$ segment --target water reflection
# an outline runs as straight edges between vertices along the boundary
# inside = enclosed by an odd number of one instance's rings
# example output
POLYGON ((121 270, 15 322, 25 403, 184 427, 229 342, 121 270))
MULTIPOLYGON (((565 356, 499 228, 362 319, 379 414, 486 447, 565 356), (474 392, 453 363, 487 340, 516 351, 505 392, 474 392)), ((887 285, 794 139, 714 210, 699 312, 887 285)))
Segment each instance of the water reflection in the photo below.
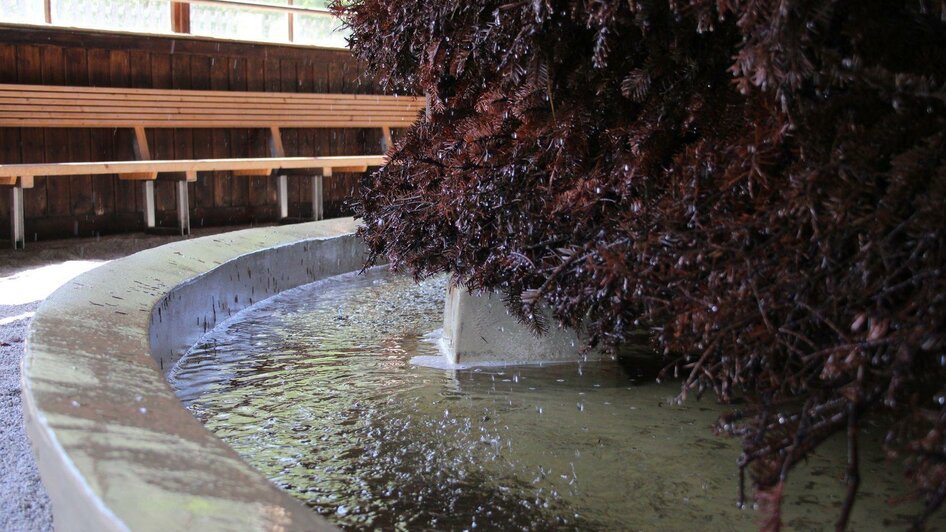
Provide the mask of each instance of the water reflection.
MULTIPOLYGON (((691 530, 697 522, 705 529, 751 529, 757 524, 757 513, 735 509, 737 442, 713 436, 709 428, 723 408, 706 401, 676 407, 670 400, 680 386, 675 383, 656 384, 642 374, 639 365, 614 362, 446 371, 409 365, 411 356, 436 354, 436 347, 422 336, 440 325, 446 279, 436 278, 420 284, 376 270, 361 276, 342 276, 287 292, 235 317, 207 335, 182 362, 171 377, 181 399, 201 421, 274 482, 345 528, 452 529, 491 528, 514 529, 638 529, 691 530)), ((793 480, 787 504, 787 524, 802 529, 831 527, 843 496, 842 442, 813 459, 793 480)), ((873 457, 865 468, 865 496, 855 508, 853 526, 859 530, 898 522, 916 507, 890 507, 883 503, 900 486, 897 470, 884 468, 875 445, 864 445, 873 457)))

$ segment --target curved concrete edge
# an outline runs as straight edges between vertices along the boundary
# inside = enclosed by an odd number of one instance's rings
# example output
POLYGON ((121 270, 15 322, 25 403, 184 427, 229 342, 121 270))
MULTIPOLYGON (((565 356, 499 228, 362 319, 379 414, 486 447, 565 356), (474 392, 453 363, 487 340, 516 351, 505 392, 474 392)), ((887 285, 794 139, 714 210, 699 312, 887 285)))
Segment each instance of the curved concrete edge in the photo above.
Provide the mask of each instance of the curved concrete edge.
POLYGON ((62 530, 333 530, 328 522, 274 486, 213 435, 184 409, 163 377, 166 371, 207 330, 245 307, 287 289, 330 276, 359 269, 366 254, 362 244, 353 235, 356 225, 352 218, 297 225, 248 230, 177 242, 116 260, 80 276, 53 293, 38 309, 32 321, 22 373, 26 424, 40 471, 52 501, 56 529, 62 530))

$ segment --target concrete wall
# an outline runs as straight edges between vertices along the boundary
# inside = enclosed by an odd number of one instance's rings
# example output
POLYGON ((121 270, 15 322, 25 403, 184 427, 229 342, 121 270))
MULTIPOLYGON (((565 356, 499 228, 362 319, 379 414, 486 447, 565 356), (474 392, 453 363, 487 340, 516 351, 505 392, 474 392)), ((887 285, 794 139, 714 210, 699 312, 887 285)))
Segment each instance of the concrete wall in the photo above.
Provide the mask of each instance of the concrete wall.
POLYGON ((442 342, 444 353, 449 362, 466 366, 502 364, 533 364, 545 362, 565 362, 600 358, 603 354, 598 350, 587 353, 581 353, 582 342, 575 331, 560 328, 547 310, 541 309, 545 316, 548 329, 539 336, 508 312, 501 298, 497 294, 472 295, 465 289, 452 286, 448 289, 445 306, 442 342))
POLYGON ((231 314, 276 292, 336 274, 360 269, 365 251, 353 235, 354 220, 340 219, 299 225, 249 230, 174 243, 109 263, 78 277, 54 293, 39 308, 32 323, 23 370, 23 391, 26 422, 42 476, 52 500, 56 528, 62 530, 332 530, 327 522, 270 483, 209 432, 183 408, 164 379, 164 373, 201 334, 231 314))

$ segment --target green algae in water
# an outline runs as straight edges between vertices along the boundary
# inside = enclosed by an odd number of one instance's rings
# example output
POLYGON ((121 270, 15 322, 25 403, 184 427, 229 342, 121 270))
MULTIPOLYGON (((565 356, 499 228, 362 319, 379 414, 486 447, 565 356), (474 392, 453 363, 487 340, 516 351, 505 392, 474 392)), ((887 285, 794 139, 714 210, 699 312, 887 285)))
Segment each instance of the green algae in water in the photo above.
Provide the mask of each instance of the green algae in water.
MULTIPOLYGON (((182 401, 206 426, 272 481, 345 529, 531 529, 750 530, 758 527, 759 513, 736 508, 738 441, 713 435, 710 427, 725 408, 708 400, 673 406, 680 384, 640 381, 619 362, 605 362, 447 371, 410 365, 412 356, 437 354, 437 347, 424 336, 441 326, 446 278, 439 277, 419 283, 375 269, 363 275, 345 275, 292 290, 242 312, 204 337, 173 371, 172 381, 182 401)), ((844 494, 844 443, 839 439, 829 443, 790 476, 783 518, 791 530, 832 529, 844 494)), ((920 507, 916 504, 887 505, 887 499, 905 494, 900 468, 885 464, 880 449, 881 429, 866 424, 862 486, 851 524, 854 531, 905 526, 920 507)), ((944 524, 941 515, 931 527, 944 524)))

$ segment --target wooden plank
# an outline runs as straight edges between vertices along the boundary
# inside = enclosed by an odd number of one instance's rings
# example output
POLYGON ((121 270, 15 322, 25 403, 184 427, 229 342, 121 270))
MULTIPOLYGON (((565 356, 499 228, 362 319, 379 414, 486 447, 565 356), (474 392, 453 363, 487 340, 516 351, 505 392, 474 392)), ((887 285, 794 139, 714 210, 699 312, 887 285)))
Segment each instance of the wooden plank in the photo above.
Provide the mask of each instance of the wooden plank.
MULTIPOLYGON (((282 59, 280 63, 280 91, 284 93, 297 93, 300 89, 298 72, 300 68, 296 60, 282 59)), ((301 193, 301 179, 295 176, 286 176, 286 216, 292 211, 294 204, 298 204, 301 193)), ((295 155, 299 153, 299 132, 296 128, 285 129, 283 136, 284 146, 281 154, 291 153, 295 155)))
MULTIPOLYGON (((171 71, 172 75, 171 86, 174 90, 182 91, 192 89, 191 56, 175 52, 171 57, 171 71)), ((174 133, 174 159, 190 159, 194 158, 193 143, 193 129, 176 129, 174 133)), ((187 184, 189 206, 193 206, 195 193, 195 184, 187 184)), ((177 196, 177 190, 175 190, 175 203, 179 200, 177 196)))
POLYGON ((109 50, 109 72, 110 86, 114 91, 114 88, 123 88, 127 89, 131 88, 130 55, 128 51, 117 49, 109 50))
MULTIPOLYGON (((61 127, 104 128, 131 127, 132 124, 150 128, 259 128, 278 127, 286 129, 291 128, 336 129, 376 129, 386 126, 396 128, 411 126, 412 122, 386 118, 365 118, 353 117, 349 120, 305 120, 298 118, 262 117, 258 119, 249 119, 245 117, 235 117, 231 119, 207 119, 206 116, 180 117, 173 120, 158 120, 146 118, 139 115, 125 115, 103 114, 95 117, 79 119, 65 119, 60 117, 30 116, 15 118, 0 117, 0 127, 61 127)), ((379 151, 376 146, 372 151, 379 151)))
POLYGON ((356 156, 257 158, 200 159, 180 160, 156 160, 146 161, 124 160, 101 162, 37 163, 23 164, 0 164, 0 176, 64 176, 82 174, 117 174, 153 171, 162 172, 210 171, 223 170, 247 170, 271 168, 275 170, 284 169, 315 168, 363 168, 369 166, 380 166, 385 162, 382 155, 356 156))
MULTIPOLYGON (((213 184, 212 205, 217 208, 231 206, 230 190, 232 177, 226 172, 219 171, 212 174, 213 184)), ((211 60, 209 74, 210 89, 224 91, 229 90, 229 62, 224 58, 213 57, 211 60)), ((211 156, 215 158, 224 158, 230 156, 230 131, 226 129, 213 129, 211 133, 211 156)))
MULTIPOLYGON (((123 50, 109 50, 109 63, 110 87, 130 88, 132 84, 130 61, 131 61, 130 52, 123 50)), ((137 185, 125 179, 119 179, 115 184, 115 212, 137 213, 141 210, 140 201, 140 195, 136 193, 137 185)), ((119 160, 130 160, 135 158, 133 136, 130 130, 123 128, 116 131, 112 138, 114 157, 119 160)))
MULTIPOLYGON (((42 83, 42 66, 41 49, 37 46, 22 46, 17 49, 17 82, 22 83, 42 83)), ((32 160, 32 162, 46 162, 45 143, 45 133, 41 130, 30 128, 21 129, 20 147, 22 160, 32 160)), ((46 193, 45 178, 36 179, 35 189, 23 197, 25 217, 30 218, 36 218, 46 215, 47 199, 46 193)))
POLYGON ((120 180, 125 181, 152 181, 156 180, 157 172, 147 171, 149 172, 136 172, 122 173, 118 174, 120 180))
MULTIPOLYGON (((20 146, 24 160, 28 157, 38 159, 41 163, 46 163, 45 142, 44 130, 28 128, 21 131, 21 141, 20 146)), ((29 194, 24 194, 24 209, 26 218, 35 218, 47 215, 46 177, 40 177, 36 180, 34 190, 29 194)))
POLYGON ((242 42, 178 35, 168 36, 113 32, 98 30, 55 27, 50 28, 28 25, 2 24, 0 29, 4 34, 4 42, 15 44, 32 44, 39 42, 60 46, 108 49, 142 50, 159 53, 168 53, 175 52, 181 54, 223 55, 260 58, 267 57, 305 59, 317 53, 354 62, 349 51, 342 49, 335 49, 294 46, 274 43, 242 42))
POLYGON ((148 160, 152 159, 149 143, 145 128, 139 126, 133 128, 134 136, 134 144, 133 142, 136 158, 140 160, 148 160))
MULTIPOLYGON (((115 190, 117 179, 111 176, 95 175, 93 179, 93 187, 92 198, 94 214, 98 216, 114 213, 115 201, 115 190)), ((107 87, 110 83, 110 62, 108 50, 99 49, 89 49, 87 53, 89 84, 107 87)), ((112 143, 113 132, 102 129, 94 129, 90 131, 91 153, 90 161, 106 161, 115 159, 112 143)))
POLYGON ((391 134, 391 128, 387 126, 382 126, 383 144, 383 150, 381 150, 385 153, 393 147, 393 142, 391 134))
POLYGON ((181 33, 185 34, 190 33, 191 29, 190 28, 190 3, 178 2, 174 1, 171 4, 172 31, 176 33, 181 33))
POLYGON ((306 60, 297 63, 296 77, 297 87, 297 92, 302 94, 315 92, 315 83, 313 77, 313 60, 306 60))
MULTIPOLYGON (((91 175, 81 175, 69 177, 70 201, 70 210, 75 217, 84 217, 93 213, 93 204, 92 200, 93 188, 93 180, 91 175)), ((89 81, 88 63, 86 50, 81 48, 64 48, 65 78, 66 85, 75 86, 87 85, 89 81)), ((91 141, 90 132, 85 129, 74 128, 69 130, 69 161, 91 161, 91 141)))
MULTIPOLYGON (((262 58, 247 58, 247 90, 256 92, 266 90, 266 64, 262 58)), ((261 207, 272 203, 267 196, 267 184, 268 178, 260 177, 250 177, 248 185, 248 207, 261 207)), ((260 130, 252 131, 249 139, 247 153, 250 157, 259 157, 267 155, 265 143, 265 138, 260 130)))
POLYGON ((110 115, 120 115, 127 118, 141 117, 146 120, 173 120, 196 119, 238 121, 243 118, 256 122, 264 121, 268 118, 309 122, 321 120, 338 122, 368 118, 374 118, 373 123, 389 119, 393 122, 411 123, 417 119, 417 113, 410 109, 386 108, 371 105, 357 106, 317 106, 263 105, 259 107, 244 106, 238 103, 230 105, 215 105, 163 106, 159 102, 152 105, 144 102, 137 106, 103 105, 88 106, 66 101, 55 105, 32 105, 21 100, 13 103, 0 102, 0 117, 7 119, 23 119, 32 117, 53 119, 76 120, 86 119, 91 120, 106 118, 110 115))
MULTIPOLYGON (((229 83, 231 91, 245 91, 247 87, 247 59, 232 56, 229 60, 229 83)), ((231 142, 228 157, 246 157, 251 155, 248 149, 249 131, 244 128, 230 130, 231 142)), ((244 207, 248 205, 249 185, 249 180, 245 179, 231 180, 231 205, 235 207, 244 207)))
POLYGON ((282 133, 278 127, 271 127, 269 130, 269 149, 271 157, 285 157, 286 153, 282 138, 282 133))
POLYGON ((239 170, 235 170, 231 172, 234 177, 268 177, 272 175, 273 168, 264 168, 262 169, 255 169, 239 170))
MULTIPOLYGON (((202 102, 278 104, 296 102, 310 104, 324 103, 347 104, 397 104, 414 106, 423 105, 423 98, 415 96, 400 96, 365 94, 354 94, 350 92, 329 92, 328 86, 335 90, 352 90, 354 82, 338 78, 341 74, 335 65, 328 65, 331 81, 323 93, 304 93, 280 91, 282 79, 281 70, 273 63, 253 62, 266 65, 263 77, 272 76, 270 84, 260 85, 270 90, 261 91, 251 88, 244 92, 237 92, 213 90, 177 90, 117 87, 50 86, 27 83, 0 84, 0 97, 28 98, 37 101, 74 99, 92 103, 99 100, 132 102, 141 101, 165 101, 177 103, 202 102)), ((114 60, 121 64, 123 52, 114 60)), ((173 56, 182 59, 192 59, 186 56, 173 56)))
POLYGON ((129 83, 132 88, 151 88, 153 84, 151 77, 152 73, 151 62, 151 55, 145 52, 138 50, 133 50, 128 53, 129 61, 129 83))
MULTIPOLYGON (((43 183, 47 202, 46 209, 46 214, 52 216, 64 216, 70 214, 71 200, 70 180, 56 180, 43 183)), ((65 85, 65 67, 62 47, 48 46, 41 47, 42 74, 43 82, 52 85, 65 85)), ((44 131, 45 158, 46 162, 70 162, 69 143, 69 131, 62 128, 49 128, 44 131)), ((32 194, 41 193, 37 188, 32 194)))
POLYGON ((0 83, 17 83, 17 75, 16 50, 14 46, 9 44, 0 43, 0 83))
MULTIPOLYGON (((352 82, 345 68, 345 62, 334 60, 329 63, 328 68, 329 90, 332 92, 351 92, 352 88, 352 82)), ((343 154, 363 151, 353 146, 357 141, 349 132, 343 129, 340 129, 332 132, 332 154, 343 154)))
MULTIPOLYGON (((155 89, 170 89, 172 81, 171 58, 171 54, 149 52, 151 65, 151 86, 155 89)), ((175 130, 162 128, 157 128, 149 130, 151 141, 153 159, 174 159, 174 140, 175 130)), ((154 188, 155 196, 155 206, 159 221, 162 213, 173 213, 176 209, 176 187, 174 181, 160 180, 155 182, 154 188)))
MULTIPOLYGON (((267 58, 264 63, 264 74, 265 90, 269 92, 280 92, 282 89, 282 81, 281 60, 278 58, 267 58)), ((262 179, 263 189, 263 198, 266 205, 276 205, 278 210, 279 201, 278 188, 279 183, 277 179, 273 179, 257 178, 262 179)), ((269 126, 278 126, 272 123, 269 126)))
MULTIPOLYGON (((211 86, 210 74, 212 57, 207 56, 191 56, 191 88, 199 90, 209 90, 211 86)), ((215 181, 212 175, 196 181, 193 199, 196 209, 206 209, 214 207, 214 193, 215 181)), ((214 156, 212 132, 205 128, 194 128, 193 133, 194 158, 210 158, 214 156)))
POLYGON ((8 176, 0 177, 0 185, 5 186, 19 186, 25 189, 34 188, 35 178, 30 176, 26 177, 8 176))
MULTIPOLYGON (((17 163, 21 161, 20 142, 20 130, 16 128, 6 128, 0 127, 0 163, 17 163)), ((12 44, 0 43, 0 82, 9 83, 17 83, 16 50, 12 44)), ((0 233, 9 235, 11 222, 10 211, 10 201, 0 201, 0 233)))

